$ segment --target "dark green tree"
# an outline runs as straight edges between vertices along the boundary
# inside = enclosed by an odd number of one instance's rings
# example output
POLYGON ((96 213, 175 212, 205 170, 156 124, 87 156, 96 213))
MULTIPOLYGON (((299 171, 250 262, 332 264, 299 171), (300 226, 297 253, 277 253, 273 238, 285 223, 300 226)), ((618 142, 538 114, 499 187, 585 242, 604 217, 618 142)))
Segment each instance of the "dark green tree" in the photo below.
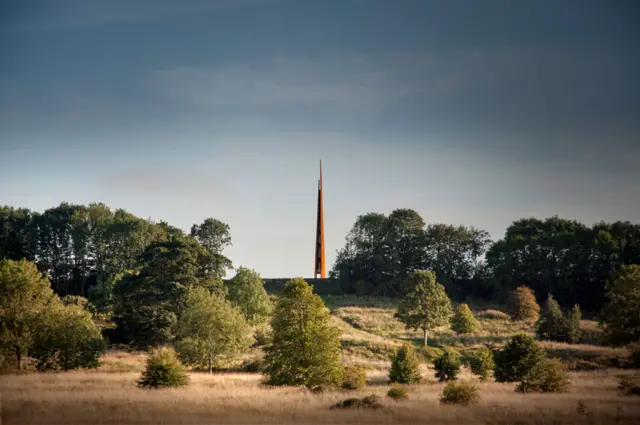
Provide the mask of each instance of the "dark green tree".
POLYGON ((546 353, 544 349, 540 347, 532 336, 524 333, 518 333, 494 356, 495 366, 494 377, 497 382, 519 382, 523 392, 527 391, 528 386, 534 378, 530 373, 538 364, 546 359, 546 353))
POLYGON ((389 378, 392 383, 407 384, 415 384, 420 382, 421 376, 419 367, 420 363, 416 352, 411 344, 405 343, 397 350, 392 362, 391 368, 389 374, 389 378))
POLYGON ((582 334, 580 322, 581 322, 581 313, 580 306, 576 304, 573 308, 567 320, 567 340, 569 343, 576 344, 580 341, 582 334))
POLYGON ((447 349, 434 360, 434 368, 436 372, 435 376, 442 382, 456 380, 458 372, 461 365, 460 359, 458 353, 450 349, 447 349))
POLYGON ((555 300, 551 294, 549 294, 536 325, 536 333, 539 339, 555 341, 566 341, 568 337, 567 332, 567 323, 558 303, 555 300))
POLYGON ((303 385, 309 387, 325 385, 339 385, 341 381, 340 353, 341 349, 338 329, 330 325, 330 314, 319 296, 313 293, 311 286, 301 278, 295 278, 286 283, 276 305, 271 323, 273 334, 272 344, 265 348, 264 369, 267 385, 303 385))
POLYGON ((640 265, 620 266, 607 282, 605 304, 600 314, 599 321, 607 340, 614 346, 621 346, 635 342, 640 341, 640 265))
POLYGON ((419 270, 408 276, 404 283, 404 288, 405 296, 400 300, 395 316, 404 323, 407 328, 416 330, 419 329, 423 331, 424 345, 427 346, 427 332, 433 329, 447 324, 452 313, 451 308, 451 303, 447 295, 443 286, 437 283, 433 272, 419 270))
POLYGON ((213 255, 221 255, 224 249, 231 244, 231 238, 229 225, 212 218, 206 218, 202 224, 194 224, 191 228, 191 236, 195 238, 205 249, 208 252, 213 255))

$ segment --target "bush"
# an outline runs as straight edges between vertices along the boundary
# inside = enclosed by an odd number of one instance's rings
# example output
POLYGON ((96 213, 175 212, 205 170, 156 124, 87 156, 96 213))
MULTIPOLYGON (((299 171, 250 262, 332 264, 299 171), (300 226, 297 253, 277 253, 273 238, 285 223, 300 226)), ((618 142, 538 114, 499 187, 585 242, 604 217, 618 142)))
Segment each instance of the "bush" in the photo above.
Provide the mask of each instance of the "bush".
POLYGON ((564 341, 568 340, 568 331, 564 316, 557 301, 549 294, 541 314, 536 324, 536 333, 539 339, 555 341, 564 341))
POLYGON ((397 385, 393 385, 389 390, 387 393, 387 396, 395 400, 406 399, 408 396, 407 391, 404 387, 397 385))
POLYGON ((511 292, 507 300, 506 307, 507 311, 513 320, 520 320, 532 324, 538 320, 540 311, 540 307, 536 301, 534 292, 529 288, 525 286, 520 286, 511 292))
POLYGON ((460 304, 456 309, 454 314, 451 319, 451 328, 458 334, 462 334, 471 333, 475 331, 478 327, 478 322, 467 304, 460 304))
POLYGON ((360 389, 366 385, 366 372, 364 367, 360 365, 348 365, 344 367, 343 376, 342 389, 353 390, 360 389))
POLYGON ((332 409, 341 408, 358 408, 356 409, 364 408, 368 408, 377 409, 383 407, 379 402, 378 397, 373 394, 362 398, 350 398, 338 403, 332 407, 332 409))
POLYGON ((519 392, 566 392, 570 386, 570 383, 567 372, 567 367, 559 359, 553 359, 549 360, 545 359, 534 366, 531 370, 525 382, 521 382, 515 389, 519 392))
POLYGON ((451 350, 446 350, 443 354, 438 357, 434 362, 434 367, 436 371, 436 377, 441 381, 450 381, 455 380, 461 364, 460 362, 459 355, 455 352, 451 350))
POLYGON ((525 382, 528 380, 530 371, 539 363, 546 359, 546 353, 544 349, 540 347, 532 336, 524 333, 518 333, 494 356, 495 366, 494 377, 497 382, 525 382))
POLYGON ((475 383, 468 381, 459 381, 457 382, 449 382, 444 388, 440 398, 440 402, 446 404, 457 404, 467 406, 477 403, 479 399, 478 387, 475 383))
POLYGON ((146 367, 137 383, 139 387, 148 388, 171 387, 183 386, 189 384, 189 377, 184 366, 180 362, 174 350, 169 348, 162 348, 152 351, 147 361, 146 367))
POLYGON ((471 370, 473 374, 479 376, 480 381, 484 381, 489 378, 493 371, 495 367, 495 365, 493 357, 493 353, 487 348, 483 347, 470 355, 469 360, 469 365, 471 370))
POLYGON ((398 349, 392 363, 389 374, 389 378, 391 382, 403 384, 412 384, 419 383, 421 379, 421 376, 419 368, 419 361, 416 352, 411 344, 405 344, 398 349))

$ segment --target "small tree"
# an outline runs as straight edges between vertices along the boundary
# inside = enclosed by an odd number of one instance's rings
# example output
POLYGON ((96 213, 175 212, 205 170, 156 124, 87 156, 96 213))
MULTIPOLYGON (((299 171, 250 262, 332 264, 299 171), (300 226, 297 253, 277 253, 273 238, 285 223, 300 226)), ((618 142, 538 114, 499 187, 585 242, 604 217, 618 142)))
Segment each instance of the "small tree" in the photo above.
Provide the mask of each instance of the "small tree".
POLYGON ((264 287, 264 283, 259 274, 254 271, 244 267, 240 267, 237 271, 236 275, 227 283, 228 290, 227 299, 242 312, 250 325, 257 325, 265 322, 268 318, 272 311, 272 305, 268 295, 264 287))
POLYGON ((566 321, 558 303, 551 294, 549 294, 541 314, 536 324, 536 332, 539 339, 557 341, 565 341, 567 337, 566 321))
POLYGON ((579 342, 582 335, 580 324, 581 318, 581 312, 580 308, 577 303, 573 308, 567 321, 567 339, 569 343, 575 344, 579 342))
POLYGON ((436 377, 442 382, 447 381, 451 381, 456 379, 461 364, 458 354, 452 350, 448 349, 443 353, 436 358, 434 362, 434 367, 436 371, 436 377))
MULTIPOLYGON (((570 386, 570 382, 567 371, 567 366, 557 359, 544 359, 536 364, 530 371, 528 380, 526 384, 526 391, 533 392, 566 392, 570 386)), ((525 384, 521 383, 516 387, 516 391, 525 393, 525 384)))
POLYGON ((539 316, 540 308, 536 301, 534 293, 531 289, 525 286, 521 286, 512 291, 507 301, 506 308, 513 320, 520 320, 532 324, 536 322, 539 316))
POLYGON ((389 374, 389 378, 392 383, 407 384, 415 384, 420 382, 421 378, 420 370, 419 368, 420 362, 416 353, 412 345, 407 343, 402 346, 397 350, 392 362, 391 368, 389 374))
POLYGON ((600 325, 604 332, 605 337, 613 346, 621 346, 640 340, 640 295, 640 265, 626 265, 620 267, 605 284, 605 302, 599 318, 600 325))
POLYGON ((403 322, 407 328, 416 330, 420 329, 423 331, 424 345, 427 346, 427 332, 435 328, 445 325, 452 313, 450 300, 446 294, 444 286, 436 282, 435 273, 421 270, 411 273, 404 282, 404 296, 398 304, 398 309, 395 315, 399 320, 403 322))
POLYGON ((471 354, 469 361, 469 365, 471 370, 473 374, 479 376, 480 381, 484 381, 488 379, 492 373, 495 367, 495 365, 492 352, 488 348, 484 347, 471 354))
POLYGON ((454 314, 451 319, 451 328, 458 334, 462 334, 471 333, 475 331, 478 327, 478 322, 474 316, 471 310, 467 304, 460 304, 456 309, 454 314))
POLYGON ((21 369, 22 359, 28 357, 28 352, 37 334, 40 316, 54 297, 48 279, 42 276, 35 264, 26 260, 15 261, 11 260, 1 260, 0 265, 0 347, 15 356, 17 368, 21 369))
POLYGON ((511 340, 504 346, 502 350, 496 353, 494 377, 497 382, 519 382, 524 393, 528 389, 528 385, 532 379, 531 372, 536 365, 545 360, 546 354, 543 348, 539 346, 532 336, 521 332, 513 336, 511 340))
POLYGON ((31 356, 37 360, 37 369, 42 370, 68 370, 80 368, 96 368, 99 364, 99 358, 106 347, 100 330, 93 321, 91 314, 83 308, 82 303, 65 305, 56 297, 44 312, 40 320, 37 334, 34 340, 33 348, 31 356))
POLYGON ((366 385, 366 372, 364 367, 360 365, 348 365, 344 367, 343 376, 342 388, 349 390, 356 390, 361 388, 366 385))
POLYGON ((330 313, 319 296, 313 293, 311 286, 301 278, 295 278, 285 284, 275 308, 271 323, 272 330, 272 345, 265 348, 264 368, 267 385, 303 385, 309 387, 333 384, 338 385, 341 380, 341 368, 339 363, 341 350, 339 329, 330 325, 330 313))
POLYGON ((147 361, 146 367, 137 383, 139 387, 148 388, 171 387, 184 386, 189 383, 189 377, 184 366, 180 362, 174 350, 167 348, 160 348, 152 351, 147 361))
POLYGON ((478 386, 474 383, 469 381, 461 381, 457 382, 449 382, 444 388, 439 401, 444 404, 457 404, 467 406, 477 403, 480 399, 478 386))
POLYGON ((233 360, 241 353, 248 351, 253 341, 251 330, 240 311, 233 307, 229 302, 201 287, 190 288, 185 308, 181 316, 178 326, 178 335, 179 339, 176 348, 185 364, 197 367, 207 368, 211 374, 213 367, 233 360))

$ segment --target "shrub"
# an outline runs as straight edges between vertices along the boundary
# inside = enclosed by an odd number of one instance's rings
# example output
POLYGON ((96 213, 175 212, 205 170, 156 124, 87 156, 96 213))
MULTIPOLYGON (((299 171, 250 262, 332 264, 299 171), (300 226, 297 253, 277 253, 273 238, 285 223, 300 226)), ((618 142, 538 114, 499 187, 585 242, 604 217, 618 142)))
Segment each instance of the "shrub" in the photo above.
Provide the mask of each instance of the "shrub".
POLYGON ((434 367, 436 371, 436 377, 441 381, 450 381, 455 380, 461 364, 460 362, 459 355, 455 352, 451 350, 445 350, 445 352, 437 358, 434 362, 434 367))
POLYGON ((557 301, 549 294, 541 314, 536 324, 536 333, 539 338, 544 340, 561 341, 565 341, 568 339, 567 332, 567 328, 564 316, 557 301))
POLYGON ((451 328, 458 334, 462 334, 471 333, 475 331, 478 327, 478 322, 474 316, 471 310, 467 304, 460 304, 456 309, 454 314, 451 319, 451 328))
POLYGON ((403 387, 399 385, 393 385, 389 390, 387 393, 387 396, 395 400, 405 399, 408 397, 407 390, 403 387))
POLYGON ((497 382, 527 382, 530 372, 535 366, 546 358, 546 354, 543 348, 538 345, 532 336, 521 332, 513 336, 511 340, 494 356, 495 366, 494 377, 497 382))
POLYGON ((184 366, 180 362, 174 350, 169 348, 161 348, 152 351, 147 361, 146 367, 137 383, 139 387, 149 388, 170 387, 184 386, 189 383, 189 377, 184 366))
POLYGON ((522 382, 516 387, 516 391, 521 392, 566 392, 570 386, 570 383, 567 372, 567 367, 559 359, 553 359, 549 360, 545 359, 534 366, 531 370, 526 380, 522 382))
POLYGON ((579 342, 582 336, 582 331, 580 326, 581 316, 581 311, 579 305, 575 304, 567 320, 566 329, 567 327, 567 341, 570 343, 575 344, 579 342))
POLYGON ((389 374, 389 378, 391 382, 403 384, 410 384, 419 383, 421 378, 419 367, 419 361, 416 352, 411 344, 405 344, 398 349, 392 363, 389 374))
POLYGON ((344 367, 343 376, 342 389, 353 390, 360 389, 366 385, 366 372, 364 367, 360 365, 348 365, 344 367))
POLYGON ((620 378, 620 380, 618 388, 618 392, 622 395, 628 396, 631 395, 640 395, 640 376, 626 376, 620 378))
POLYGON ((493 371, 495 367, 494 359, 493 358, 493 354, 490 350, 485 347, 483 347, 470 355, 469 360, 469 365, 473 374, 479 376, 480 381, 484 381, 489 378, 493 371))
POLYGON ((468 381, 459 381, 457 382, 449 382, 444 388, 440 398, 440 402, 446 404, 457 404, 467 406, 477 403, 479 399, 478 387, 475 383, 468 381))
POLYGON ((378 397, 373 394, 362 398, 350 398, 338 403, 332 407, 332 409, 341 408, 358 408, 356 409, 364 408, 368 408, 377 409, 383 407, 379 402, 378 397))
POLYGON ((507 311, 513 320, 520 320, 532 324, 538 320, 540 308, 536 301, 534 292, 529 288, 525 286, 520 286, 511 292, 507 300, 506 307, 507 311))

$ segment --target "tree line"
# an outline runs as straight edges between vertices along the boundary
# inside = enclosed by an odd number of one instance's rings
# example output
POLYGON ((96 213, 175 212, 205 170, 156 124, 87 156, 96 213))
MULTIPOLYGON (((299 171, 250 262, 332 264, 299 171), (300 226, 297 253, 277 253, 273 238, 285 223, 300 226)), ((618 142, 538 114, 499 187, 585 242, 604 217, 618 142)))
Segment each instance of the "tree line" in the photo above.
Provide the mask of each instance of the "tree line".
POLYGON ((619 221, 611 223, 599 222, 590 227, 576 221, 553 216, 545 219, 525 218, 514 221, 507 229, 502 239, 493 242, 486 231, 472 227, 443 224, 426 224, 416 211, 408 209, 396 209, 388 215, 374 213, 360 214, 346 238, 345 245, 339 251, 329 276, 341 280, 345 292, 366 294, 399 296, 403 294, 402 281, 415 270, 432 270, 454 299, 463 299, 468 296, 503 301, 511 290, 523 285, 532 289, 541 303, 550 293, 563 307, 578 304, 586 311, 597 312, 603 306, 606 280, 622 265, 640 264, 640 225, 619 221))

